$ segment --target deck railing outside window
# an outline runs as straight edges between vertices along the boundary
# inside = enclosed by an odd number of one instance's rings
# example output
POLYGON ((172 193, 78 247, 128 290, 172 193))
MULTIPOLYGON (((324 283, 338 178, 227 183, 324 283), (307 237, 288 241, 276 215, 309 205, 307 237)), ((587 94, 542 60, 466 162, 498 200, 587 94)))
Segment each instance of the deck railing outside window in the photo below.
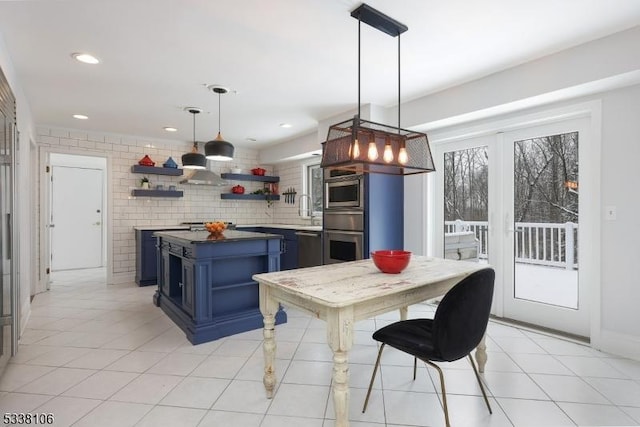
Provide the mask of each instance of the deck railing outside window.
MULTIPOLYGON (((515 231, 516 262, 523 263, 559 267, 570 269, 577 269, 577 242, 578 224, 570 222, 564 223, 537 223, 515 222, 515 231)), ((473 231, 479 241, 479 259, 487 259, 488 249, 488 222, 484 221, 445 221, 445 233, 465 231, 473 231)))

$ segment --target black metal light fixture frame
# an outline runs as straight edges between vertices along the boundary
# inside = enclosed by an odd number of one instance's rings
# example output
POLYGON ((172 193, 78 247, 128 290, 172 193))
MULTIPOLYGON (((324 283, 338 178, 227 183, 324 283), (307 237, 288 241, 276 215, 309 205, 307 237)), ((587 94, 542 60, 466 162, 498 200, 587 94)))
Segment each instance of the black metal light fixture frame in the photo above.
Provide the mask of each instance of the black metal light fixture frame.
POLYGON ((206 169, 206 157, 202 154, 198 152, 198 148, 196 140, 195 131, 195 119, 196 115, 200 113, 202 109, 190 107, 186 110, 193 115, 193 144, 192 151, 181 156, 182 164, 184 169, 195 169, 193 170, 201 169, 199 170, 206 169))
POLYGON ((218 86, 214 86, 210 89, 218 95, 219 100, 218 119, 218 133, 215 139, 207 142, 205 145, 205 155, 207 159, 221 161, 229 161, 233 159, 234 151, 234 146, 223 138, 220 130, 221 122, 220 118, 221 114, 220 103, 220 95, 229 92, 226 88, 218 86))
POLYGON ((400 91, 401 78, 400 71, 400 34, 408 30, 407 26, 399 22, 366 4, 362 4, 351 12, 351 16, 358 19, 358 114, 352 119, 333 125, 329 129, 327 139, 323 144, 323 155, 321 163, 322 168, 348 170, 360 173, 382 173, 396 175, 403 175, 432 172, 435 168, 426 134, 400 128, 400 110, 401 106, 400 91), (362 22, 398 39, 398 126, 394 127, 361 119, 360 80, 360 64, 361 26, 362 22))

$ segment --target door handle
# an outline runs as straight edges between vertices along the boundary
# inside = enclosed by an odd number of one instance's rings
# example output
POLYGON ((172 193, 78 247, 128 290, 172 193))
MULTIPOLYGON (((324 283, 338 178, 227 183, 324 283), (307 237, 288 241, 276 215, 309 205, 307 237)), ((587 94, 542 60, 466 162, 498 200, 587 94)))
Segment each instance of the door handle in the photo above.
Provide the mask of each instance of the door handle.
POLYGON ((101 222, 99 221, 92 224, 93 225, 101 225, 101 222))
POLYGON ((513 233, 515 232, 515 230, 512 223, 509 220, 509 213, 505 214, 505 228, 506 232, 513 233))
POLYGON ((48 227, 50 228, 54 228, 55 226, 55 224, 49 224, 48 227))

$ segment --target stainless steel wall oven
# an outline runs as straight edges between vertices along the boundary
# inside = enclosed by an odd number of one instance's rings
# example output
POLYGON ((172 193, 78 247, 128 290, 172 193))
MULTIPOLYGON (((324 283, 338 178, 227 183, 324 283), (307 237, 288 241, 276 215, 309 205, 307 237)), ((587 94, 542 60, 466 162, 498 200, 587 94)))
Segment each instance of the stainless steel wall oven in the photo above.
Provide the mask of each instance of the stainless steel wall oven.
POLYGON ((323 255, 323 264, 329 264, 359 260, 364 258, 364 212, 343 210, 333 211, 329 210, 324 212, 323 255))
POLYGON ((364 209, 364 188, 362 175, 346 175, 341 177, 325 178, 325 203, 324 210, 339 209, 364 209))

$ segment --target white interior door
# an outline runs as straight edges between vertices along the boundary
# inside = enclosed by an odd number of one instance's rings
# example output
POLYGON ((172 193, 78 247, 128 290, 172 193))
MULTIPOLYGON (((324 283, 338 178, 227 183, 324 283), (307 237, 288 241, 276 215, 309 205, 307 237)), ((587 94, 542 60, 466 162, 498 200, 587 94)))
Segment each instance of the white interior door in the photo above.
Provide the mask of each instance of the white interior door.
POLYGON ((589 336, 589 298, 581 267, 584 261, 582 222, 583 213, 580 207, 590 188, 583 186, 580 178, 583 174, 578 161, 588 143, 588 119, 575 119, 503 133, 502 144, 504 166, 503 180, 504 222, 503 232, 504 258, 504 316, 510 318, 582 336, 589 336))
POLYGON ((52 166, 51 195, 51 261, 52 271, 89 268, 103 267, 103 171, 99 169, 83 168, 63 166, 52 166))

